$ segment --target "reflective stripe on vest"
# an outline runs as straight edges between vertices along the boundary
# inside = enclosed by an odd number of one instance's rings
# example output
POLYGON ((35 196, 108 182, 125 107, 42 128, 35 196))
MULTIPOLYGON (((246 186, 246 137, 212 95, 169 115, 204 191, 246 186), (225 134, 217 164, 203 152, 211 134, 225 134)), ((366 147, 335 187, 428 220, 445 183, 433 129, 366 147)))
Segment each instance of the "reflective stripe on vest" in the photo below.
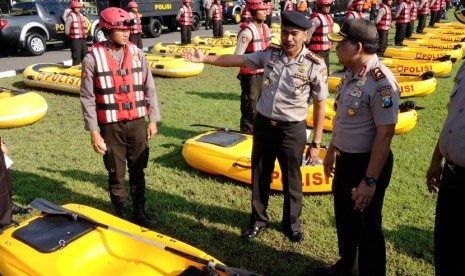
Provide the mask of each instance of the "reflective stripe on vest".
POLYGON ((129 42, 124 49, 124 53, 123 62, 121 66, 114 60, 104 46, 105 41, 94 45, 91 51, 96 62, 95 72, 95 87, 97 110, 97 116, 98 122, 103 124, 120 121, 131 120, 145 116, 147 112, 144 89, 143 82, 144 84, 143 72, 138 53, 138 48, 129 42))
MULTIPOLYGON (((240 33, 247 28, 251 30, 252 34, 252 41, 248 45, 246 49, 245 53, 249 53, 257 51, 265 50, 270 44, 270 35, 269 28, 266 24, 262 23, 258 26, 261 27, 261 35, 254 23, 248 23, 250 24, 245 24, 243 28, 239 33, 237 37, 240 37, 240 33)), ((253 75, 265 72, 263 69, 250 70, 246 67, 240 67, 239 74, 249 74, 253 75)))
POLYGON ((412 1, 408 4, 410 4, 410 22, 411 22, 417 19, 418 6, 417 5, 414 1, 412 1))
POLYGON ((403 8, 398 16, 396 20, 396 24, 410 23, 410 10, 408 5, 404 2, 402 2, 399 7, 399 8, 403 8))
POLYGON ((347 19, 351 14, 353 17, 353 18, 360 19, 364 18, 363 17, 362 12, 352 11, 347 11, 346 16, 347 19))
POLYGON ((212 15, 212 20, 215 21, 222 21, 223 19, 223 14, 222 16, 223 11, 222 10, 222 6, 218 4, 214 4, 214 8, 215 8, 212 15))
POLYGON ((380 10, 383 9, 385 10, 385 13, 381 19, 376 26, 378 30, 390 30, 392 26, 392 16, 390 7, 383 3, 381 4, 380 5, 380 10))
POLYGON ((429 2, 430 1, 426 0, 426 2, 418 12, 419 15, 429 15, 430 11, 429 2))
POLYGON ((129 12, 130 17, 135 20, 135 24, 130 26, 130 33, 133 34, 138 34, 142 33, 142 29, 141 25, 140 14, 131 12, 129 12))
POLYGON ((68 14, 72 19, 70 26, 70 33, 69 35, 70 39, 82 39, 86 38, 86 30, 84 22, 84 17, 81 13, 77 14, 75 12, 71 12, 68 14))
POLYGON ((179 24, 182 26, 188 26, 192 25, 192 11, 191 7, 183 6, 179 9, 181 9, 181 15, 179 19, 179 24))
POLYGON ((332 48, 332 44, 328 37, 328 33, 332 33, 332 29, 333 21, 329 14, 323 14, 316 12, 312 14, 312 18, 317 17, 320 21, 320 27, 316 28, 311 38, 310 42, 309 49, 316 52, 329 50, 332 48))

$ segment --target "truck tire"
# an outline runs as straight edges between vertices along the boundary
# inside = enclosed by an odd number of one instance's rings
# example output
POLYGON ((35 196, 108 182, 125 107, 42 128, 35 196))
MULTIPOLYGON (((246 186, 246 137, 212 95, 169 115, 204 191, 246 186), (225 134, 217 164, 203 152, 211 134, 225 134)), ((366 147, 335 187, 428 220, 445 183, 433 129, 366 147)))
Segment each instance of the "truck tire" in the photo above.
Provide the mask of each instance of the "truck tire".
POLYGON ((157 19, 151 19, 151 20, 148 27, 149 27, 148 34, 150 36, 154 38, 155 38, 159 37, 162 33, 162 26, 161 22, 157 19))
POLYGON ((240 10, 236 9, 234 12, 233 17, 233 21, 236 25, 237 24, 241 23, 241 14, 240 10))
POLYGON ((94 32, 94 36, 93 38, 94 42, 99 42, 106 41, 106 38, 103 32, 100 28, 96 28, 94 32))
POLYGON ((195 31, 199 30, 200 26, 201 22, 200 24, 200 17, 196 14, 194 14, 192 20, 192 30, 195 31))
POLYGON ((43 36, 37 33, 32 33, 27 36, 25 50, 30 54, 34 56, 38 56, 43 54, 45 52, 46 48, 46 44, 45 40, 43 36))

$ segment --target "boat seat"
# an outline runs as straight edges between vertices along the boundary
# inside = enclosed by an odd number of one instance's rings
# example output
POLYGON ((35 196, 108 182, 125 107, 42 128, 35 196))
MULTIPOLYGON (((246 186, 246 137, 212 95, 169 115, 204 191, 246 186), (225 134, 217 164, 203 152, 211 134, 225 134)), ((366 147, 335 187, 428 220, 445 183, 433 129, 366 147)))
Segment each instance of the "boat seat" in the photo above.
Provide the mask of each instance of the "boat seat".
POLYGON ((223 147, 230 147, 235 145, 245 140, 246 140, 246 138, 243 134, 235 133, 228 131, 218 131, 203 136, 197 139, 198 142, 210 143, 211 144, 217 145, 223 147))
POLYGON ((26 244, 40 252, 45 253, 51 253, 64 247, 69 243, 75 240, 94 229, 94 225, 81 221, 76 221, 67 216, 61 215, 48 215, 30 221, 27 225, 16 230, 11 234, 14 238, 26 244))

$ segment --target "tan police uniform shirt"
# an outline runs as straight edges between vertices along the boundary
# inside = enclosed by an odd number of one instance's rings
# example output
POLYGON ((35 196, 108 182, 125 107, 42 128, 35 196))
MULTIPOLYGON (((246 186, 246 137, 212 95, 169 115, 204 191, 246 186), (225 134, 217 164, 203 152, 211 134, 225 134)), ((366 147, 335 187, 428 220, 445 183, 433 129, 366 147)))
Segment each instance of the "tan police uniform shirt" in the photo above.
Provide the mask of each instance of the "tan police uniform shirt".
POLYGON ((342 78, 340 83, 337 88, 335 105, 336 115, 333 124, 333 131, 331 140, 331 144, 341 151, 349 153, 364 153, 371 152, 376 132, 376 125, 385 125, 397 123, 400 92, 399 86, 390 70, 382 64, 377 56, 373 55, 362 67, 359 72, 354 72, 349 69, 342 78))
POLYGON ((244 59, 248 68, 252 70, 260 68, 264 68, 264 73, 261 96, 257 105, 257 112, 266 117, 275 120, 283 122, 291 122, 302 121, 306 119, 309 106, 312 102, 313 97, 317 101, 326 99, 328 95, 327 74, 327 69, 324 60, 311 51, 304 47, 298 56, 294 60, 289 61, 284 52, 280 47, 271 46, 265 51, 259 51, 244 55, 244 59))
POLYGON ((448 111, 447 117, 443 126, 439 140, 439 148, 442 155, 445 159, 450 161, 459 166, 465 167, 465 118, 464 114, 465 108, 465 63, 463 63, 454 80, 455 84, 450 96, 448 111))
MULTIPOLYGON (((94 83, 96 62, 92 54, 88 53, 82 62, 81 81, 80 98, 84 116, 85 130, 89 131, 98 130, 98 125, 96 107, 96 98, 94 92, 94 83)), ((150 122, 155 122, 160 120, 160 116, 155 85, 150 69, 146 60, 145 55, 141 49, 138 49, 138 58, 142 61, 141 66, 144 69, 142 73, 145 79, 144 90, 148 108, 148 115, 150 122)), ((123 49, 116 51, 106 48, 114 60, 121 65, 122 65, 124 53, 123 49)))

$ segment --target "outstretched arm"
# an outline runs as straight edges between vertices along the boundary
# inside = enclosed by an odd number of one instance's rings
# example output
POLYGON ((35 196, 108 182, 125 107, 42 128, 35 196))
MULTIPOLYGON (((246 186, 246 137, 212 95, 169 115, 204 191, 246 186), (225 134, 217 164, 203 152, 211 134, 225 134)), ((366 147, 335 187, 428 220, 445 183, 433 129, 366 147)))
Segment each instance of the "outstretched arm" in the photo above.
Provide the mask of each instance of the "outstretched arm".
POLYGON ((204 63, 222 67, 239 67, 246 66, 245 62, 242 55, 234 55, 230 54, 226 55, 211 55, 205 56, 199 48, 195 47, 195 49, 192 53, 192 51, 182 53, 182 57, 192 62, 199 63, 204 63))

